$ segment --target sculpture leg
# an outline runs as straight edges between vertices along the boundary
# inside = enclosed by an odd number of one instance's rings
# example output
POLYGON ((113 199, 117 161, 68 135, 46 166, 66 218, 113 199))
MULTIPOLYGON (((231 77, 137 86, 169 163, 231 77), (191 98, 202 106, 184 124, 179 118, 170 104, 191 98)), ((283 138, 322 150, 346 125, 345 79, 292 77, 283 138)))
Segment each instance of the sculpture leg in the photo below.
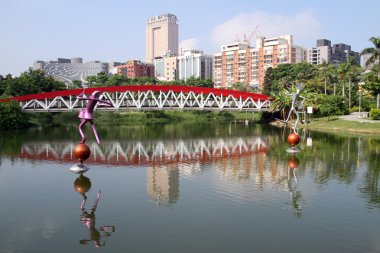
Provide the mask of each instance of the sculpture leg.
POLYGON ((83 144, 85 143, 86 139, 84 134, 82 130, 83 125, 88 121, 86 119, 82 119, 81 123, 80 123, 78 128, 81 136, 82 138, 81 142, 79 143, 83 144))
POLYGON ((91 123, 91 127, 95 136, 97 143, 100 144, 100 141, 98 136, 96 130, 95 126, 92 120, 89 122, 91 123))
POLYGON ((291 114, 294 109, 291 108, 289 111, 288 116, 285 122, 287 123, 289 121, 291 114))

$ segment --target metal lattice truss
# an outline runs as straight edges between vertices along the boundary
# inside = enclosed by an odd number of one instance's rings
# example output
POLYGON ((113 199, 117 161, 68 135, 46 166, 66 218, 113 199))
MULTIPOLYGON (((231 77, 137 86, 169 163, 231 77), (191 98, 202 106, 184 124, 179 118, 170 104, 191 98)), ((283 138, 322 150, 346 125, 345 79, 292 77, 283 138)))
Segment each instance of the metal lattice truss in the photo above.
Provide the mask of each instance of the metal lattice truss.
MULTIPOLYGON (((160 141, 141 143, 143 142, 133 142, 124 143, 116 142, 102 143, 102 145, 92 144, 90 146, 92 154, 88 162, 111 165, 163 164, 177 162, 204 161, 224 158, 239 157, 267 151, 267 144, 259 137, 253 138, 203 139, 193 140, 160 141)), ((25 158, 43 160, 52 160, 66 162, 70 163, 76 160, 73 155, 74 143, 44 143, 23 144, 20 157, 25 158)))
MULTIPOLYGON (((184 92, 176 92, 172 90, 164 91, 144 90, 146 91, 133 91, 127 90, 123 92, 112 92, 104 91, 100 98, 108 100, 113 106, 108 106, 99 102, 96 109, 101 110, 109 110, 113 111, 126 110, 208 110, 231 111, 265 111, 269 110, 271 101, 268 99, 258 99, 251 96, 238 96, 235 94, 216 94, 212 92, 205 94, 192 91, 184 92)), ((48 112, 69 111, 78 110, 86 106, 86 101, 80 100, 75 96, 71 95, 67 96, 57 95, 58 96, 47 98, 33 98, 20 102, 23 111, 30 112, 48 112)))

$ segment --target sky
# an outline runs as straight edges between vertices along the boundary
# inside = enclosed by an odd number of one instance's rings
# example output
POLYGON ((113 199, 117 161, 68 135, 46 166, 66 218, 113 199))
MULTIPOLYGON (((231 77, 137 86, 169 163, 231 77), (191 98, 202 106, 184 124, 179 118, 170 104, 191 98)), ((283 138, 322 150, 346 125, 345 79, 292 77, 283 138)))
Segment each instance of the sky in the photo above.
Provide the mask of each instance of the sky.
POLYGON ((179 21, 179 40, 181 49, 199 49, 210 55, 220 51, 221 45, 232 43, 238 39, 251 38, 251 46, 255 45, 256 36, 273 37, 292 33, 294 44, 307 48, 316 47, 316 39, 329 39, 333 44, 342 43, 350 45, 352 50, 359 52, 364 48, 374 46, 369 41, 369 37, 380 37, 380 0, 370 0, 253 0, 146 0, 142 1, 120 0, 0 0, 0 75, 10 74, 17 76, 28 69, 37 60, 47 61, 62 58, 82 57, 84 62, 98 60, 104 62, 124 62, 134 59, 145 61, 145 32, 147 18, 169 13, 176 15, 179 21))

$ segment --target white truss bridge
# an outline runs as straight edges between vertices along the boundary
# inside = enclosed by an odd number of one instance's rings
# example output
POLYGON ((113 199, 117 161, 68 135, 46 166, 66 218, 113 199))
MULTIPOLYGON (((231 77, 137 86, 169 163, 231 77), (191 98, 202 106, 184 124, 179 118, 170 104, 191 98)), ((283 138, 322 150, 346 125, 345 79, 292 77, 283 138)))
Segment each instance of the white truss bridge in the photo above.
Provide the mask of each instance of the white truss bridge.
MULTIPOLYGON (((91 156, 85 163, 101 164, 117 166, 153 164, 151 165, 164 164, 168 164, 182 162, 197 162, 244 156, 267 152, 267 142, 260 137, 248 137, 242 138, 225 138, 180 140, 166 141, 161 140, 146 142, 128 142, 122 143, 117 141, 113 142, 104 142, 100 145, 93 143, 89 143, 91 151, 91 156)), ((71 142, 34 142, 32 143, 24 144, 19 155, 20 158, 35 160, 48 160, 65 163, 75 163, 76 160, 73 154, 73 150, 76 144, 71 142)))
MULTIPOLYGON (((271 98, 265 95, 252 93, 218 89, 183 86, 160 86, 146 85, 144 86, 119 86, 92 88, 87 88, 84 92, 88 95, 97 90, 102 91, 101 99, 106 99, 113 105, 109 106, 98 103, 97 108, 99 110, 117 111, 124 110, 207 110, 230 111, 269 111, 271 103, 271 98)), ((19 102, 23 111, 28 112, 57 112, 78 110, 86 106, 86 102, 77 98, 83 91, 83 89, 74 89, 21 96, 0 100, 0 102, 15 100, 19 102)))

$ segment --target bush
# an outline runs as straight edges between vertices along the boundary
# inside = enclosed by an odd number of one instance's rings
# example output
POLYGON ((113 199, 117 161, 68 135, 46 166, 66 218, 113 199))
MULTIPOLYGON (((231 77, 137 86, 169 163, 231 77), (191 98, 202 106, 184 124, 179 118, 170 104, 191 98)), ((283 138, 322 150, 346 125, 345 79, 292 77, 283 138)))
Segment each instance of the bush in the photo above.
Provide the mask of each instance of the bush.
POLYGON ((335 115, 344 115, 349 113, 349 110, 347 104, 341 97, 321 94, 316 96, 315 103, 315 110, 314 115, 323 117, 335 115))
POLYGON ((28 115, 22 112, 18 102, 14 101, 10 101, 12 102, 6 102, 0 103, 0 129, 7 130, 13 129, 15 130, 24 128, 28 127, 28 115))
POLYGON ((380 120, 380 109, 371 109, 370 114, 371 119, 374 120, 380 120))

